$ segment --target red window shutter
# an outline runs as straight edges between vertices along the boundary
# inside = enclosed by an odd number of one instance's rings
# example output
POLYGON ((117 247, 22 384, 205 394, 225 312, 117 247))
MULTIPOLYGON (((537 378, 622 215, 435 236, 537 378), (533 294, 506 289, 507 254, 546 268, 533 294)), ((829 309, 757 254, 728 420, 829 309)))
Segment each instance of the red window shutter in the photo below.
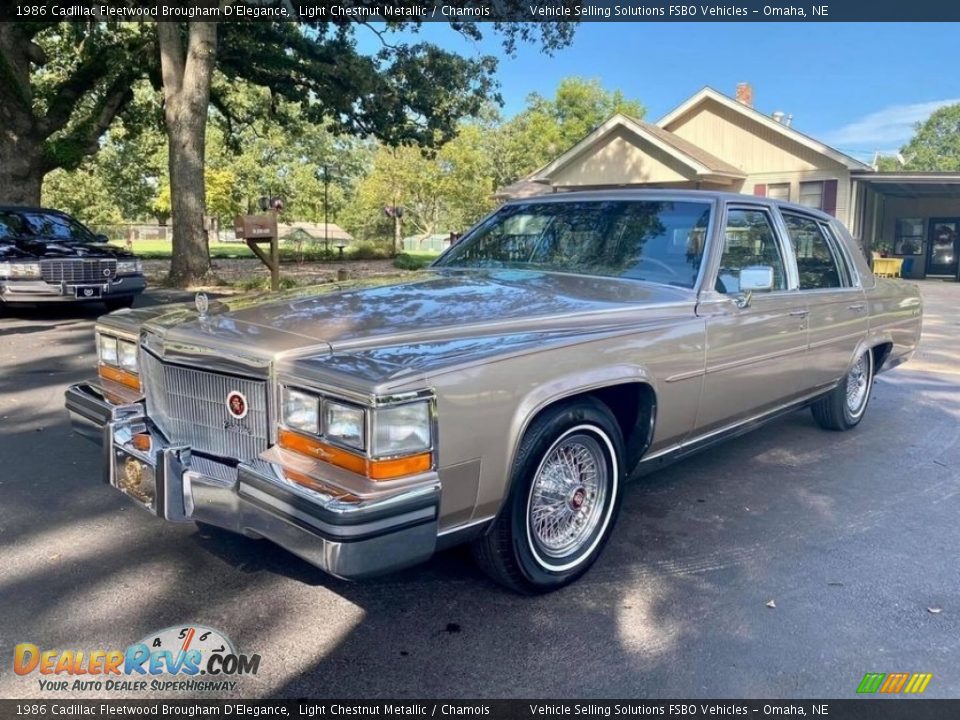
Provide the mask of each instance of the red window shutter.
POLYGON ((836 214, 837 202, 838 180, 826 180, 823 185, 823 211, 835 216, 836 214))
POLYGON ((754 195, 760 197, 766 197, 766 184, 755 184, 754 189, 754 195))

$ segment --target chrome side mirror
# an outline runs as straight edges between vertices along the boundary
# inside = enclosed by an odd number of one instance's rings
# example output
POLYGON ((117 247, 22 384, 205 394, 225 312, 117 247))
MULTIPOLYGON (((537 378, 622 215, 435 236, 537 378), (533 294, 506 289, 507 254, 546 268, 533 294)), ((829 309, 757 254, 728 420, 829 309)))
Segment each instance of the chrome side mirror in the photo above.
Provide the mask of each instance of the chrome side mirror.
POLYGON ((741 269, 739 279, 740 294, 733 299, 740 310, 750 306, 754 292, 764 292, 772 290, 774 286, 774 269, 770 266, 749 266, 741 269))
POLYGON ((774 269, 770 266, 750 266, 741 269, 740 274, 739 283, 740 291, 744 293, 751 292, 760 292, 769 291, 774 288, 774 269))

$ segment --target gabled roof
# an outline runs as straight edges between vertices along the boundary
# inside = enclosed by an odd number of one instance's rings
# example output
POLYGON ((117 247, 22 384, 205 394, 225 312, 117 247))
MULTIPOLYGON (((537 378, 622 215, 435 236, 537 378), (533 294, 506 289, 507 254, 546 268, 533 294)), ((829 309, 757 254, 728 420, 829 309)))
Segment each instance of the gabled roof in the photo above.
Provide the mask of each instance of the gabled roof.
POLYGON ((703 177, 718 177, 743 178, 747 175, 739 169, 689 142, 678 137, 663 128, 617 113, 556 159, 531 175, 529 179, 535 182, 548 181, 551 175, 571 162, 585 150, 618 128, 622 128, 652 144, 685 166, 690 168, 695 175, 703 177))
POLYGON ((712 100, 766 127, 803 146, 828 157, 852 170, 872 170, 870 166, 846 154, 769 117, 761 112, 707 86, 675 108, 657 122, 658 126, 666 130, 676 120, 700 104, 708 100, 712 100))
POLYGON ((539 171, 537 171, 532 174, 519 179, 512 183, 497 189, 493 195, 494 199, 507 199, 526 198, 533 197, 553 192, 552 186, 543 181, 538 181, 534 179, 539 171))
POLYGON ((278 223, 278 235, 281 240, 297 233, 298 231, 316 240, 323 240, 328 237, 331 240, 353 240, 352 236, 337 224, 329 223, 328 230, 323 223, 316 223, 304 221, 296 221, 292 223, 278 223))

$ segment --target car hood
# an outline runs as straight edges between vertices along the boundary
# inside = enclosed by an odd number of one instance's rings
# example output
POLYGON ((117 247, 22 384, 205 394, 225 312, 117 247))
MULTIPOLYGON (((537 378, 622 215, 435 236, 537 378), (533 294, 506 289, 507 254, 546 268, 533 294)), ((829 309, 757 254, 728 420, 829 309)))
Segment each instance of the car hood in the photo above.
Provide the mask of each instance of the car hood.
POLYGON ((524 271, 443 271, 430 272, 425 278, 406 283, 372 287, 340 288, 313 288, 310 292, 212 302, 206 317, 199 317, 195 310, 185 307, 146 319, 146 325, 169 340, 198 345, 241 349, 246 354, 277 356, 295 351, 345 352, 372 347, 433 340, 526 332, 533 330, 595 328, 597 324, 622 322, 638 308, 659 305, 668 306, 695 300, 691 290, 627 280, 524 271))
POLYGON ((15 239, 0 239, 0 261, 9 260, 30 260, 67 258, 116 259, 134 257, 131 253, 123 249, 104 244, 84 243, 73 243, 41 238, 19 238, 15 239))

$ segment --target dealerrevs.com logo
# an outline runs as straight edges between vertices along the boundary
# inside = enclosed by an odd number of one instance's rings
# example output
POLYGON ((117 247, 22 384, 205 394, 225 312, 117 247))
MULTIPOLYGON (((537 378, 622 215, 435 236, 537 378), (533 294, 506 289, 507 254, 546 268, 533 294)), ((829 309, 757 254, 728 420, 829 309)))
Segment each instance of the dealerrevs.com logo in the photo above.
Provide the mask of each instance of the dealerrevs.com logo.
POLYGON ((56 692, 95 691, 102 692, 234 691, 238 683, 236 677, 256 674, 259 670, 260 654, 249 655, 238 653, 231 641, 221 631, 198 625, 165 628, 147 636, 123 650, 113 649, 72 650, 42 649, 33 643, 19 643, 14 650, 14 672, 21 676, 37 675, 40 691, 56 692))

